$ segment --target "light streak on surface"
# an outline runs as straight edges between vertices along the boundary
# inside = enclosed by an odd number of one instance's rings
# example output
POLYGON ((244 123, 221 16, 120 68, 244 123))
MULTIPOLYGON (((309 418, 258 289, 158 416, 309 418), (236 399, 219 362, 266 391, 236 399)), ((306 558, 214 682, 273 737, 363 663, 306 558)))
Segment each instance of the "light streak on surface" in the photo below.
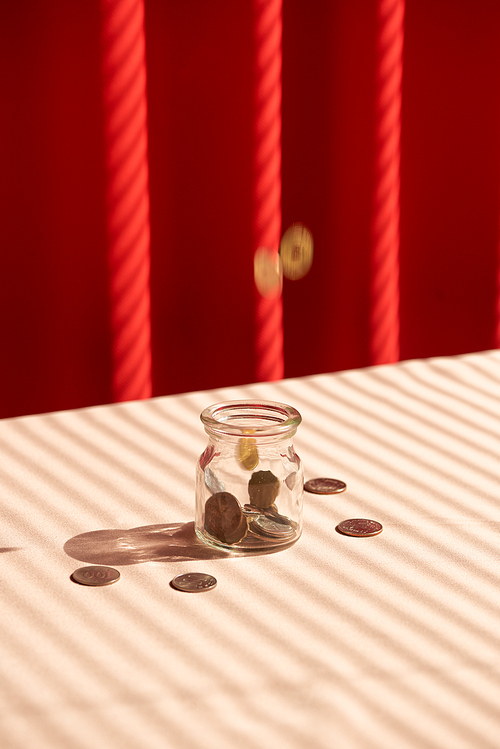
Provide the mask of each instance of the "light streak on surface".
POLYGON ((149 288, 150 257, 149 190, 148 183, 146 77, 143 0, 101 0, 103 31, 103 72, 107 169, 107 219, 111 296, 111 317, 113 341, 113 397, 116 402, 151 397, 150 293, 149 288))
POLYGON ((371 260, 370 362, 374 365, 399 361, 399 315, 400 167, 401 109, 405 0, 379 0, 378 6, 377 69, 376 136, 375 190, 373 212, 371 260))
MULTIPOLYGON (((256 57, 256 91, 254 172, 254 234, 255 248, 267 247, 278 253, 281 227, 281 100, 282 88, 281 81, 282 0, 257 0, 254 4, 256 57)), ((282 300, 280 296, 264 296, 257 291, 256 306, 256 331, 257 381, 280 380, 284 374, 283 341, 283 321, 282 300)))

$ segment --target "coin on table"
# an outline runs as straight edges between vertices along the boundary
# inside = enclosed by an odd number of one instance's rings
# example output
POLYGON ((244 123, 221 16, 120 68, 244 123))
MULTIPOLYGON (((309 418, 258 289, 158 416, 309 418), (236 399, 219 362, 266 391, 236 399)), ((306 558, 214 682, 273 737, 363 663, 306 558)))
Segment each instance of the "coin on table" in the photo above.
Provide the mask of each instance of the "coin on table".
POLYGON ((187 573, 176 576, 170 583, 172 587, 180 591, 187 592, 202 592, 214 588, 217 584, 216 578, 209 574, 205 573, 187 573))
POLYGON ((346 490, 346 483, 340 480, 329 478, 315 478, 305 482, 304 489, 308 492, 318 494, 331 494, 340 493, 346 490))
POLYGON ((72 573, 71 577, 73 581, 83 585, 92 586, 102 586, 109 585, 118 581, 120 577, 119 571, 111 567, 98 565, 94 566, 86 566, 78 569, 72 573))
POLYGON ((339 533, 350 536, 363 537, 375 536, 382 532, 383 527, 381 523, 368 519, 356 518, 346 520, 337 525, 336 529, 339 533))

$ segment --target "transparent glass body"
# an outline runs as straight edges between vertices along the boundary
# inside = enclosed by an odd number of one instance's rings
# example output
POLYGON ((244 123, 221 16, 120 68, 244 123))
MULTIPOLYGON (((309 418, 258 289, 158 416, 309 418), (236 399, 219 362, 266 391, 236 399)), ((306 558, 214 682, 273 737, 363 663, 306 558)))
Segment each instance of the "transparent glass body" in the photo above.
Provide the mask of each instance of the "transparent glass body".
POLYGON ((200 416, 208 437, 208 444, 198 461, 196 469, 196 504, 195 527, 197 536, 208 545, 241 553, 270 550, 291 545, 300 537, 302 530, 303 478, 302 464, 293 446, 293 438, 301 421, 300 413, 292 407, 278 402, 241 400, 219 403, 206 408, 200 416))

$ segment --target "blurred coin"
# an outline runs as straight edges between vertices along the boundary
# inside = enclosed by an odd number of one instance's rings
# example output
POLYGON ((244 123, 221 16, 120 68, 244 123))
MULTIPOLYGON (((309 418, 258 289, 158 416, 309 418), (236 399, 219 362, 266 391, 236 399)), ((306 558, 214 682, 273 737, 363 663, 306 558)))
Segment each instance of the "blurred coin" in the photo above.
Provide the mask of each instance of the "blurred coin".
POLYGON ((283 235, 280 246, 280 254, 283 271, 283 275, 290 280, 298 280, 304 277, 309 271, 311 267, 313 258, 313 238, 311 233, 302 223, 294 223, 287 229, 283 235))
POLYGON ((344 492, 346 488, 346 483, 340 480, 329 478, 317 478, 306 481, 303 488, 310 493, 321 494, 332 494, 344 492))
POLYGON ((344 521, 337 525, 336 530, 340 533, 351 536, 362 537, 374 536, 382 532, 383 526, 378 522, 373 520, 357 518, 355 519, 349 519, 344 521))
POLYGON ((283 516, 278 516, 283 519, 280 521, 273 519, 266 515, 261 515, 252 521, 251 528, 254 532, 275 538, 285 538, 293 535, 294 529, 290 522, 283 516))
POLYGON ((279 253, 270 249, 261 247, 255 252, 254 259, 254 277, 255 283, 260 294, 265 297, 272 298, 279 296, 282 290, 282 266, 279 253))
POLYGON ((178 590, 185 592, 202 592, 214 588, 217 584, 216 578, 209 574, 205 573, 186 573, 178 576, 171 580, 171 586, 178 590))
POLYGON ((255 438, 240 438, 238 445, 238 460, 243 467, 248 470, 252 470, 257 466, 259 461, 258 452, 255 438))
POLYGON ((71 576, 73 581, 83 585, 92 586, 102 586, 109 585, 116 582, 120 577, 119 571, 113 568, 105 566, 85 566, 74 571, 71 576))

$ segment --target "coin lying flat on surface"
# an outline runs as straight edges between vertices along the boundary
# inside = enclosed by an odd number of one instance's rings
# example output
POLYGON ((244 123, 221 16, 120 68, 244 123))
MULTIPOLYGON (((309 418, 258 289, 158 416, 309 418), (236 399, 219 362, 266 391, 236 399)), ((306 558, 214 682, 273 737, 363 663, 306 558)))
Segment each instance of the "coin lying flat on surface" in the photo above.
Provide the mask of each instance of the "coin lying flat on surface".
POLYGON ((217 584, 216 578, 209 574, 205 573, 186 573, 176 577, 170 582, 171 586, 178 590, 185 592, 203 592, 214 588, 217 584))
POLYGON ((119 571, 111 567, 105 566, 85 566, 74 571, 71 576, 73 581, 83 585, 92 586, 102 586, 109 585, 118 581, 120 577, 119 571))
POLYGON ((343 521, 337 525, 336 529, 339 533, 350 536, 363 537, 375 536, 382 532, 383 528, 382 524, 376 521, 368 519, 357 518, 343 521))
POLYGON ((346 490, 347 485, 343 481, 331 478, 315 478, 305 482, 304 487, 305 490, 311 493, 320 494, 331 494, 340 493, 346 490))

